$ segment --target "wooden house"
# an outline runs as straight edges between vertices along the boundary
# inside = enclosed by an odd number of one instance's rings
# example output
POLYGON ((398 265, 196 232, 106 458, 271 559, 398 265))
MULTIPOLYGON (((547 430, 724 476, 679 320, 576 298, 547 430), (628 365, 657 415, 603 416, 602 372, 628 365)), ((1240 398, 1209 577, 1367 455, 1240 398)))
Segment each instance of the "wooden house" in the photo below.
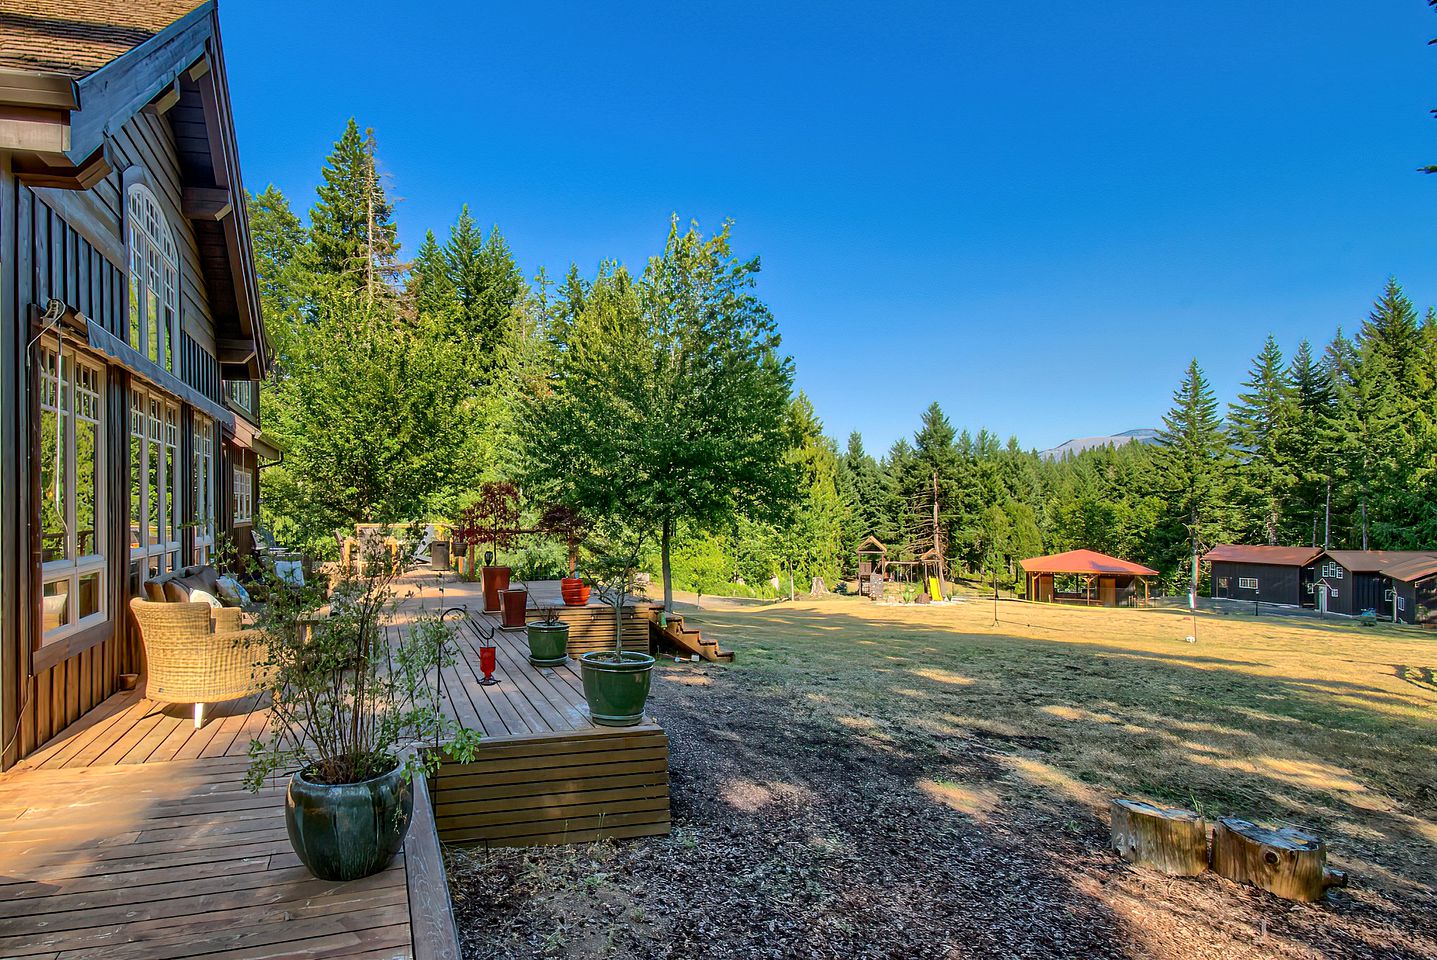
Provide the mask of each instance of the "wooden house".
POLYGON ((1310 607, 1315 606, 1314 587, 1316 576, 1316 560, 1322 553, 1321 548, 1256 545, 1223 544, 1215 547, 1201 558, 1211 566, 1211 594, 1214 598, 1310 607))
POLYGON ((1321 611, 1353 616, 1369 609, 1384 617, 1390 612, 1392 582, 1383 570, 1410 561, 1431 559, 1432 553, 1424 551, 1354 550, 1328 550, 1317 558, 1317 577, 1315 585, 1316 607, 1321 611))
POLYGON ((1426 626, 1437 626, 1437 555, 1423 555, 1392 563, 1384 567, 1381 572, 1388 580, 1378 611, 1379 616, 1392 618, 1397 622, 1426 626))
POLYGON ((32 0, 0 17, 0 337, 0 440, 6 453, 0 475, 0 769, 9 767, 108 697, 124 674, 141 672, 141 652, 127 621, 127 601, 146 579, 191 562, 207 562, 226 533, 243 546, 257 505, 259 468, 276 454, 260 434, 257 391, 268 362, 215 3, 186 0, 32 0))

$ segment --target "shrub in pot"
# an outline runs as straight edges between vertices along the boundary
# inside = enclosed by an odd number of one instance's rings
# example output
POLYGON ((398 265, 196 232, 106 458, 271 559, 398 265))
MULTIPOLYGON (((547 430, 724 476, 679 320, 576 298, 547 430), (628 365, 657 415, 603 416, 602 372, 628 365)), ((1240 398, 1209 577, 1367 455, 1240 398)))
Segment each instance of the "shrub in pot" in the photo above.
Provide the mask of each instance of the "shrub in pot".
MULTIPOLYGON (((469 761, 479 736, 445 716, 441 691, 434 679, 441 668, 455 662, 452 629, 438 616, 417 616, 402 633, 385 629, 396 604, 394 582, 401 570, 390 551, 381 548, 363 554, 359 571, 345 573, 326 597, 324 586, 306 586, 278 580, 269 584, 268 603, 259 613, 258 627, 240 641, 250 647, 272 702, 265 737, 251 741, 246 786, 256 791, 271 774, 291 772, 286 798, 286 823, 292 845, 305 866, 320 880, 352 880, 384 870, 402 845, 412 812, 412 779, 435 771, 439 754, 422 746, 446 744, 449 755, 469 761)), ((411 555, 413 549, 397 551, 399 558, 411 555)))
POLYGON ((542 619, 528 623, 526 628, 529 647, 529 660, 534 666, 547 667, 563 665, 568 659, 569 624, 560 619, 555 610, 546 607, 542 619))
POLYGON ((649 691, 655 658, 646 653, 624 650, 623 645, 623 607, 632 594, 643 538, 637 536, 624 549, 612 550, 597 557, 592 577, 601 596, 613 609, 614 645, 612 650, 591 651, 580 656, 582 684, 590 715, 595 723, 607 726, 632 726, 642 721, 649 691))

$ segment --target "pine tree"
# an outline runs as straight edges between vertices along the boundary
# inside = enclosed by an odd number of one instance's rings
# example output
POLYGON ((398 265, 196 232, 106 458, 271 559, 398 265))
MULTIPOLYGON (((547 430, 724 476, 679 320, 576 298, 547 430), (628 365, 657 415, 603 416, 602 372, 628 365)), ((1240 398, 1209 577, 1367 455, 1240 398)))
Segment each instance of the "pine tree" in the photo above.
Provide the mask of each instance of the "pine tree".
POLYGON ((1230 535, 1229 478, 1230 452, 1217 411, 1217 401, 1196 359, 1192 360, 1181 384, 1173 395, 1174 405, 1164 417, 1164 427, 1159 435, 1159 469, 1165 485, 1168 528, 1181 536, 1172 539, 1186 546, 1190 605, 1195 605, 1200 571, 1200 557, 1205 548, 1230 535))
POLYGON ((375 137, 371 129, 362 133, 352 117, 323 167, 322 182, 317 189, 318 200, 310 215, 315 270, 324 283, 338 286, 341 290, 360 293, 367 304, 392 295, 391 284, 398 272, 398 242, 392 207, 383 188, 377 166, 375 137))
POLYGON ((1330 462, 1324 451, 1323 438, 1326 423, 1332 414, 1332 386, 1330 378, 1314 355, 1310 343, 1304 339, 1300 344, 1288 368, 1287 377, 1292 393, 1292 417, 1285 436, 1283 457, 1290 466, 1293 481, 1288 491, 1288 502, 1284 515, 1287 521, 1282 541, 1289 543, 1308 542, 1315 547, 1323 542, 1325 505, 1330 462))
POLYGON ((437 326, 447 336, 452 328, 458 311, 458 296, 448 272, 448 264, 432 230, 426 235, 410 268, 407 279, 406 293, 412 306, 420 317, 437 326))
POLYGON ((1283 355, 1275 339, 1269 334, 1262 350, 1256 358, 1236 402, 1230 405, 1228 423, 1231 442, 1238 456, 1237 493, 1245 508, 1245 525, 1265 543, 1276 546, 1285 525, 1283 511, 1296 478, 1287 456, 1294 412, 1293 389, 1287 378, 1283 355))
POLYGON ((284 364, 289 356, 300 325, 305 322, 310 307, 311 279, 308 273, 309 257, 307 233, 282 192, 272 184, 258 195, 250 195, 247 199, 251 241, 254 254, 258 288, 266 327, 280 365, 284 364))

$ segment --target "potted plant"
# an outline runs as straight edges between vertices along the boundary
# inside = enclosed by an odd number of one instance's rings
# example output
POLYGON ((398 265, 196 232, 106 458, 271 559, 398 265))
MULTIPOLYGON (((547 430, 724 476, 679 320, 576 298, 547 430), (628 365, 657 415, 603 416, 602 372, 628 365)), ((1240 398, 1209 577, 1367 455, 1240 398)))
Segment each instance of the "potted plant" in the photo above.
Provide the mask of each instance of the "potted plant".
POLYGON ((560 619, 553 608, 544 608, 542 619, 527 624, 527 636, 529 647, 529 660, 534 666, 549 667, 563 665, 568 659, 569 624, 560 619))
POLYGON ((623 645, 623 608, 632 593, 642 545, 642 535, 630 535, 616 547, 596 556, 591 580, 597 585, 601 597, 614 609, 614 649, 591 651, 580 656, 582 684, 590 715, 595 723, 607 726, 632 726, 642 721, 649 691, 655 658, 646 653, 624 650, 623 645))
POLYGON ((495 564, 500 550, 510 546, 516 536, 519 517, 517 488, 512 483, 491 482, 481 485, 478 502, 473 507, 477 536, 491 547, 485 554, 485 564, 481 574, 484 592, 484 610, 488 613, 500 612, 500 593, 508 588, 511 575, 510 567, 495 564))
POLYGON ((412 810, 412 777, 435 771, 439 754, 419 747, 447 745, 450 756, 471 761, 478 736, 445 715, 437 677, 441 668, 454 662, 453 634, 440 616, 417 616, 403 632, 387 629, 385 620, 395 607, 394 582, 401 570, 393 554, 381 545, 364 552, 358 572, 346 572, 326 597, 324 589, 270 576, 267 604, 259 611, 258 630, 245 631, 241 642, 250 650, 272 703, 265 737, 251 741, 246 786, 256 791, 270 774, 292 771, 286 794, 286 824, 293 848, 310 872, 324 880, 353 880, 383 870, 403 843, 412 810))
POLYGON ((540 525, 547 532, 565 542, 568 553, 568 576, 561 579, 561 597, 567 606, 586 606, 590 596, 590 586, 577 575, 578 547, 587 529, 587 524, 579 513, 572 508, 561 504, 555 504, 547 508, 541 518, 540 525))

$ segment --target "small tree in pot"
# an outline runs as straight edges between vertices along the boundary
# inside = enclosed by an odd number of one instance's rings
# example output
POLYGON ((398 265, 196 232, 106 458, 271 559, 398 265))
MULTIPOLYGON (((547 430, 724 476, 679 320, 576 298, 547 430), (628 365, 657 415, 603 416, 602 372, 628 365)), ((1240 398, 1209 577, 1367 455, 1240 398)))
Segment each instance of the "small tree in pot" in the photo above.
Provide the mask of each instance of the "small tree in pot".
POLYGON ((519 491, 513 484, 505 482, 491 482, 481 485, 478 502, 473 507, 475 525, 480 539, 491 547, 486 553, 482 575, 486 612, 498 612, 500 608, 499 594, 509 586, 511 568, 497 564, 499 551, 511 546, 516 536, 519 519, 519 491))
POLYGON ((418 616, 399 632, 385 622, 396 606, 394 582, 402 569, 382 543, 364 551, 359 572, 346 572, 326 598, 322 587, 300 585, 270 575, 267 604, 259 613, 258 631, 247 631, 244 641, 253 651, 271 701, 267 735, 251 742, 246 786, 255 791, 271 773, 293 771, 286 796, 286 824, 296 853, 314 875, 325 880, 354 880, 382 870, 402 845, 412 810, 411 778, 433 772, 439 761, 437 753, 423 748, 446 745, 451 756, 471 760, 478 735, 446 716, 437 675, 455 659, 451 628, 438 616, 418 616))
POLYGON ((646 653, 625 650, 623 644, 623 613, 625 605, 634 594, 634 584, 644 540, 643 532, 614 523, 610 525, 606 542, 595 551, 589 571, 601 598, 612 607, 614 616, 614 646, 612 650, 593 651, 580 656, 582 682, 591 717, 595 723, 608 726, 630 726, 642 721, 656 658, 646 653))

